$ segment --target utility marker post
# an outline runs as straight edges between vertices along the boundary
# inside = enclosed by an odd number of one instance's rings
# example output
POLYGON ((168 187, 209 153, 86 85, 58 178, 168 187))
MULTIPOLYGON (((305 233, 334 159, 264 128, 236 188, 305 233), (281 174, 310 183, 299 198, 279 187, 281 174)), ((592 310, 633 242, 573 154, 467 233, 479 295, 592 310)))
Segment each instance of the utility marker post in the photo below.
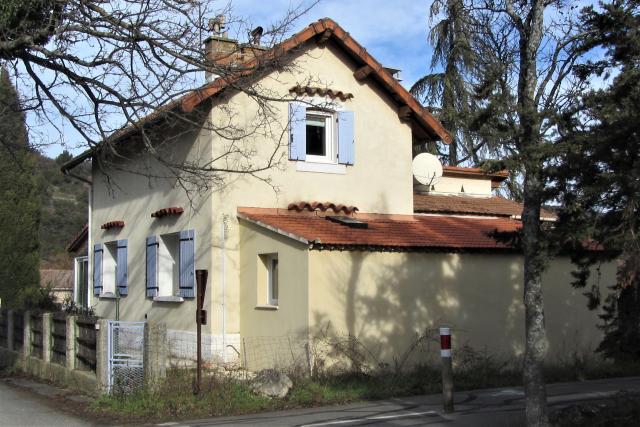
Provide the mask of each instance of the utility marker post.
POLYGON ((453 392, 453 379, 451 353, 451 337, 450 328, 446 327, 441 327, 440 330, 441 355, 442 361, 442 372, 443 394, 443 407, 445 413, 450 413, 454 411, 453 392))
POLYGON ((196 270, 197 296, 197 310, 196 314, 197 332, 197 373, 196 382, 194 390, 194 394, 199 395, 201 391, 201 380, 202 358, 201 333, 201 326, 207 324, 207 315, 206 310, 203 309, 205 297, 208 273, 208 271, 203 269, 201 270, 196 270))

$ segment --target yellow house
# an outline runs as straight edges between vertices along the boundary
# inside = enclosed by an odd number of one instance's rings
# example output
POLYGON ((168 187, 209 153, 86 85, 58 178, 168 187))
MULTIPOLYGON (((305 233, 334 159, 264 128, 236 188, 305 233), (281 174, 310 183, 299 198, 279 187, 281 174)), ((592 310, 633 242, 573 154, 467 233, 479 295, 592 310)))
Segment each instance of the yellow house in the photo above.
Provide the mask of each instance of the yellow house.
MULTIPOLYGON (((399 81, 333 20, 321 19, 270 50, 256 49, 241 62, 246 70, 263 69, 254 79, 286 102, 272 102, 276 120, 268 125, 287 136, 282 144, 261 131, 241 142, 258 162, 275 155, 277 165, 255 176, 233 175, 222 186, 188 195, 163 170, 163 165, 141 150, 132 149, 125 161, 114 159, 106 169, 93 162, 88 233, 90 304, 101 318, 115 318, 117 302, 120 320, 151 320, 167 322, 171 342, 188 350, 195 327, 195 269, 208 269, 206 344, 211 355, 230 360, 241 351, 242 339, 314 336, 330 328, 334 334, 354 336, 383 361, 399 356, 422 332, 445 324, 454 328, 454 341, 498 353, 521 354, 523 346, 522 257, 516 249, 491 237, 493 231, 517 231, 521 206, 491 194, 507 176, 503 173, 485 174, 478 169, 445 167, 442 179, 427 189, 413 183, 412 157, 427 141, 451 139, 439 122, 400 85, 399 81), (259 66, 276 57, 294 65, 283 71, 266 71, 259 66)), ((567 258, 551 261, 545 277, 545 307, 551 352, 591 348, 600 341, 596 313, 588 311, 583 296, 571 288, 571 266, 567 258)), ((229 80, 211 77, 210 82, 166 107, 187 114, 201 112, 210 123, 249 126, 260 105, 247 92, 235 91, 229 80)), ((168 150, 175 159, 214 166, 231 141, 205 127, 185 133, 168 150)), ((215 35, 206 42, 210 57, 240 60, 234 52, 243 52, 232 39, 215 35)), ((88 151, 62 167, 65 173, 100 152, 88 151)), ((601 267, 602 285, 615 274, 612 265, 601 267)), ((119 138, 129 139, 136 131, 124 129, 119 138)), ((164 116, 156 114, 147 120, 162 123, 164 116)), ((544 220, 553 220, 553 214, 544 213, 544 220)))

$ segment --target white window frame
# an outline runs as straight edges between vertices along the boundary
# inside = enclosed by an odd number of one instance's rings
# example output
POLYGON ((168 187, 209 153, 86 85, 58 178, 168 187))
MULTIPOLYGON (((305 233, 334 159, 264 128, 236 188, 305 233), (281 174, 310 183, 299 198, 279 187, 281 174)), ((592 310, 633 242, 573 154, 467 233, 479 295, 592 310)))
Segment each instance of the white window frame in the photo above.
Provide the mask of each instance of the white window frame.
POLYGON ((111 298, 116 298, 116 287, 117 251, 117 241, 103 242, 102 272, 102 292, 100 297, 111 298))
POLYGON ((175 233, 168 233, 158 236, 158 244, 156 266, 156 277, 158 288, 158 292, 156 300, 176 299, 183 300, 178 296, 180 260, 180 232, 175 233))
POLYGON ((336 114, 332 112, 311 108, 307 108, 305 122, 305 127, 307 126, 310 116, 322 118, 325 120, 325 156, 313 155, 306 153, 306 162, 314 163, 337 164, 337 143, 336 114))
POLYGON ((279 291, 280 293, 279 280, 278 255, 274 254, 267 258, 267 299, 268 305, 273 306, 279 306, 279 291), (278 296, 274 297, 274 269, 276 270, 275 279, 276 281, 277 295, 278 296))
POLYGON ((91 282, 89 279, 89 256, 80 256, 74 258, 74 300, 75 304, 81 307, 88 307, 90 295, 92 291, 91 286, 91 282), (80 282, 79 277, 80 273, 79 264, 85 263, 85 273, 86 277, 85 290, 85 297, 83 301, 79 300, 80 282))

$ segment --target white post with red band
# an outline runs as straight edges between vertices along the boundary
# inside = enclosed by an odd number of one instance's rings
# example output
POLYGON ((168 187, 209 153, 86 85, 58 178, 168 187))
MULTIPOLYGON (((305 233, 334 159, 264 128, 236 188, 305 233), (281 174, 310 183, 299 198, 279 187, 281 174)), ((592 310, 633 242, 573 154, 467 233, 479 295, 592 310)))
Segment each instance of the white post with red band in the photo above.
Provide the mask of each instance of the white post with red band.
POLYGON ((441 327, 440 330, 441 358, 451 358, 451 335, 449 327, 441 327))
POLYGON ((442 366, 443 399, 443 407, 445 412, 449 413, 454 411, 453 392, 453 377, 452 370, 451 347, 451 331, 449 327, 441 327, 439 331, 440 335, 442 366))

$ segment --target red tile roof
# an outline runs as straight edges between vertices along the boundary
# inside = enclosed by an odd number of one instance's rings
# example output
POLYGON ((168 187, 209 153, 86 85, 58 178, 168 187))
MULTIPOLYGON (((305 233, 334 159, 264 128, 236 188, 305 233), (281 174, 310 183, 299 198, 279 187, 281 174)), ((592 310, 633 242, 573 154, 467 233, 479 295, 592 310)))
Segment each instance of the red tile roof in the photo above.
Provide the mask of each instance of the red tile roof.
MULTIPOLYGON (((478 197, 446 195, 428 194, 414 194, 414 212, 419 213, 455 214, 470 215, 503 216, 509 217, 513 216, 518 217, 521 215, 523 207, 521 203, 498 196, 484 198, 478 197)), ((550 220, 555 219, 555 215, 551 212, 544 210, 541 211, 541 218, 550 220)))
MULTIPOLYGON (((366 69, 365 75, 369 75, 398 102, 401 108, 406 108, 413 119, 430 134, 448 144, 452 142, 452 137, 435 117, 425 108, 374 58, 347 32, 331 18, 324 18, 314 22, 296 34, 238 66, 239 71, 231 75, 219 78, 157 109, 137 123, 127 126, 116 132, 108 139, 113 141, 129 136, 139 130, 141 126, 161 120, 171 111, 191 113, 199 104, 233 86, 238 80, 251 75, 257 70, 262 71, 266 65, 280 60, 289 53, 295 51, 308 42, 315 40, 331 40, 340 48, 360 64, 360 70, 366 69)), ((95 148, 92 147, 61 166, 62 173, 70 170, 94 154, 95 148)))
POLYGON ((151 213, 151 217, 156 218, 161 218, 165 216, 176 215, 181 215, 184 211, 185 210, 181 207, 167 207, 169 208, 164 208, 151 213))
POLYGON ((238 208, 238 217, 309 245, 311 249, 411 251, 446 250, 450 251, 467 250, 514 250, 510 245, 496 241, 491 235, 495 231, 510 233, 521 229, 521 221, 504 218, 471 218, 444 216, 359 214, 351 217, 368 223, 368 229, 353 228, 326 220, 326 215, 297 214, 283 209, 238 208))

